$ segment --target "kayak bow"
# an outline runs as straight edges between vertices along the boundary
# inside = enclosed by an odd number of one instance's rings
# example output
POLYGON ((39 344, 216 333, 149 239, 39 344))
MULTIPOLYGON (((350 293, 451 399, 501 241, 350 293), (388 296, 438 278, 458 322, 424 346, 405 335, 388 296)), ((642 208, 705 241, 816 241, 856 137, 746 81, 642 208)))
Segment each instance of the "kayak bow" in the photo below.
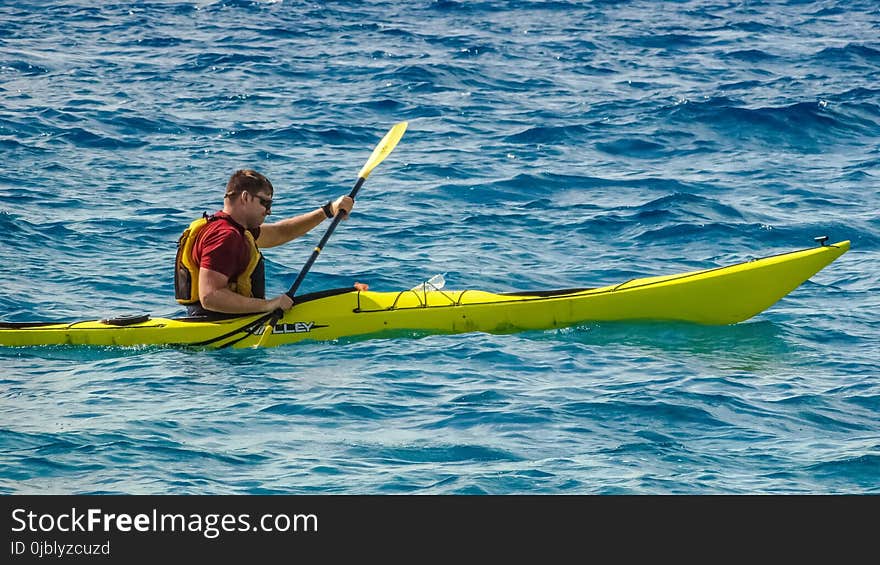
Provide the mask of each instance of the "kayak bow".
MULTIPOLYGON (((307 340, 330 340, 347 337, 389 335, 389 331, 434 334, 474 332, 500 333, 561 328, 594 321, 674 321, 716 325, 735 324, 761 313, 851 248, 849 240, 837 243, 776 255, 729 266, 670 275, 634 279, 616 285, 592 288, 494 294, 476 290, 408 290, 396 292, 357 291, 349 287, 298 296, 296 305, 281 318, 261 345, 274 346, 307 340)), ((270 314, 254 314, 215 320, 200 318, 152 318, 148 316, 65 323, 0 323, 0 346, 72 345, 119 346, 161 345, 215 348, 256 346, 260 341, 270 314)))

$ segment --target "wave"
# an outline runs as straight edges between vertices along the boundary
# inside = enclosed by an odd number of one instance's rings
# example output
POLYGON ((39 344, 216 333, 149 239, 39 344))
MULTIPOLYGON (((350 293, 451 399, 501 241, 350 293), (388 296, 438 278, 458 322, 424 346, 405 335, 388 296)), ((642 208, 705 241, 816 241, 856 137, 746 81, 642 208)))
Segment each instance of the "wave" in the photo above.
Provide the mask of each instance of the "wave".
POLYGON ((134 149, 146 146, 148 143, 139 138, 119 138, 94 132, 81 127, 74 127, 72 128, 56 128, 52 136, 50 143, 55 140, 62 140, 75 146, 93 149, 105 149, 109 150, 134 149))
POLYGON ((0 148, 7 151, 14 152, 21 150, 23 151, 43 153, 51 151, 49 149, 22 142, 15 139, 0 137, 0 148))
POLYGON ((716 29, 725 30, 743 31, 755 34, 760 34, 783 30, 783 26, 778 26, 761 21, 752 20, 728 21, 720 28, 713 28, 708 31, 716 31, 716 29))
POLYGON ((580 125, 568 125, 564 126, 531 126, 517 133, 506 136, 503 140, 510 143, 524 144, 543 143, 559 143, 571 141, 577 141, 585 138, 590 133, 590 129, 586 126, 580 125))
POLYGON ((744 219, 744 215, 736 208, 711 198, 688 193, 677 192, 651 201, 636 208, 640 216, 651 214, 658 211, 666 213, 673 211, 678 214, 682 214, 702 219, 722 218, 740 220, 744 219))
POLYGON ((21 75, 26 76, 46 74, 52 71, 47 67, 23 60, 0 60, 0 73, 4 74, 10 71, 13 71, 21 75))
MULTIPOLYGON (((697 185, 672 179, 658 179, 654 178, 623 180, 608 179, 596 177, 550 173, 544 173, 522 173, 506 178, 475 183, 471 181, 461 184, 448 184, 438 185, 437 190, 446 197, 450 194, 454 194, 455 198, 468 202, 488 204, 507 199, 514 201, 526 198, 526 204, 533 205, 537 198, 549 198, 569 190, 585 190, 593 188, 612 188, 623 191, 627 188, 647 187, 653 190, 664 191, 685 191, 697 185)), ((455 171, 457 166, 453 166, 451 170, 455 171)))
POLYGON ((426 463, 448 461, 464 462, 473 461, 487 462, 494 461, 521 461, 522 458, 509 451, 480 445, 464 444, 454 444, 452 445, 403 445, 398 447, 382 445, 356 446, 349 448, 352 456, 359 460, 369 460, 385 463, 426 463))
MULTIPOLYGON (((861 140, 865 135, 876 135, 878 123, 857 114, 853 106, 847 105, 839 108, 823 100, 816 102, 799 102, 782 106, 745 107, 728 97, 714 97, 704 101, 686 101, 661 110, 668 120, 677 124, 698 123, 726 136, 748 139, 754 139, 768 143, 785 143, 793 148, 806 152, 816 152, 819 143, 839 144, 842 137, 861 140)), ((873 104, 867 104, 869 109, 876 110, 873 104)))
MULTIPOLYGON (((182 64, 181 70, 196 71, 211 69, 216 67, 223 68, 236 67, 253 63, 264 64, 271 64, 277 62, 273 57, 256 52, 251 53, 239 51, 232 52, 222 52, 200 53, 186 57, 186 62, 182 64)), ((230 46, 230 49, 247 49, 242 46, 230 46)))
MULTIPOLYGON (((877 468, 880 468, 880 456, 875 453, 866 453, 862 454, 855 454, 829 461, 825 461, 808 466, 806 469, 821 476, 828 477, 841 485, 847 493, 852 492, 852 485, 859 485, 863 488, 870 489, 876 485, 877 468)), ((874 445, 872 451, 876 451, 880 446, 874 445)))
POLYGON ((501 8, 490 2, 465 1, 447 0, 433 0, 428 4, 428 9, 435 12, 448 13, 462 13, 485 12, 490 12, 499 11, 501 8))
MULTIPOLYGON (((596 146, 599 150, 612 155, 618 155, 631 157, 648 158, 652 158, 661 157, 666 151, 666 146, 649 139, 639 138, 625 138, 607 142, 597 143, 596 146)), ((682 149, 678 148, 675 151, 680 154, 682 149)))
POLYGON ((30 119, 29 115, 18 114, 22 119, 11 119, 5 116, 0 116, 0 135, 8 136, 6 141, 19 141, 16 138, 26 137, 31 138, 38 136, 44 131, 43 126, 38 120, 30 119))
POLYGON ((618 36, 616 38, 624 41, 625 43, 639 47, 654 48, 669 50, 673 50, 690 49, 702 45, 708 41, 707 37, 698 35, 682 33, 657 33, 657 34, 618 36))
POLYGON ((880 49, 875 48, 862 44, 850 43, 843 47, 834 47, 824 48, 812 57, 826 63, 865 62, 880 66, 880 49))
POLYGON ((758 49, 731 50, 720 55, 722 59, 733 59, 752 63, 757 62, 763 62, 772 61, 778 59, 778 56, 758 49))

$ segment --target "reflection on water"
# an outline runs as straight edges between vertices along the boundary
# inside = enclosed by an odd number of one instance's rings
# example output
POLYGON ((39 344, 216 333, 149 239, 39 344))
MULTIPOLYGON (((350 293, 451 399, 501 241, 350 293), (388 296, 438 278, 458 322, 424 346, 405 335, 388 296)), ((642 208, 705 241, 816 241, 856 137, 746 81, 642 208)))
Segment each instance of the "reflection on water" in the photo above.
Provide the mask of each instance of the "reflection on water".
POLYGON ((721 364, 730 369, 748 371, 764 370, 777 365, 793 351, 787 337, 784 326, 770 321, 756 321, 727 326, 709 326, 685 323, 651 322, 610 322, 592 323, 550 332, 529 335, 530 339, 549 340, 558 340, 598 347, 634 348, 644 355, 682 355, 712 358, 715 366, 721 364))

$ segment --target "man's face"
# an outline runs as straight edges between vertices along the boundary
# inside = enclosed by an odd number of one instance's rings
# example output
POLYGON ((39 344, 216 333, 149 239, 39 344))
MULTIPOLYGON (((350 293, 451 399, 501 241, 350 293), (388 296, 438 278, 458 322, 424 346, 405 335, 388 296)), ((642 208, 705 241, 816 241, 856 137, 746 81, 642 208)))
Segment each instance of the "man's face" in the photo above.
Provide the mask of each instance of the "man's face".
POLYGON ((264 222, 266 217, 271 214, 272 194, 261 191, 255 195, 246 193, 250 201, 248 210, 253 214, 248 217, 253 219, 253 225, 247 226, 250 228, 258 227, 264 222))

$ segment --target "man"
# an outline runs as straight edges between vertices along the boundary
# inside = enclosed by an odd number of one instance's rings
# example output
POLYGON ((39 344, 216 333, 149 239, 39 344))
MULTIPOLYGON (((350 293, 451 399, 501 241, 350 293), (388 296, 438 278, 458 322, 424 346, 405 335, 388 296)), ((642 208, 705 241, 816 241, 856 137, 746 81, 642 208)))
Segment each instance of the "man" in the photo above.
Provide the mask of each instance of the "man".
MULTIPOLYGON (((293 301, 285 293, 270 299, 265 299, 265 278, 263 257, 258 249, 277 246, 307 233, 327 218, 342 214, 345 220, 355 204, 349 196, 342 196, 310 212, 269 224, 263 223, 271 211, 273 186, 265 176, 253 170, 245 169, 234 172, 227 183, 223 210, 195 221, 184 232, 179 241, 175 269, 175 292, 177 301, 187 306, 190 315, 203 315, 211 313, 238 314, 286 310, 292 307, 293 301)), ((367 290, 366 285, 355 283, 356 289, 367 290)))

